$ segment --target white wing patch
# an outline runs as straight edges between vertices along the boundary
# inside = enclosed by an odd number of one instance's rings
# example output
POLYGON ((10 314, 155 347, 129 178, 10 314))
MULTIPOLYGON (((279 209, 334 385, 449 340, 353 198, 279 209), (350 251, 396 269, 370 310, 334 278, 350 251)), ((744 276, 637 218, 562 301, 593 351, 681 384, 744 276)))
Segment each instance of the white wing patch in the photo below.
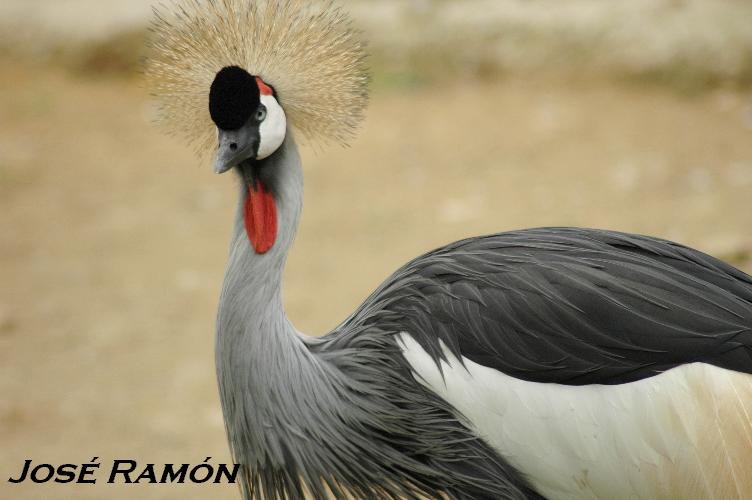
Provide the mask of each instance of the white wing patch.
POLYGON ((400 336, 405 357, 412 367, 418 381, 453 405, 466 419, 471 427, 513 465, 521 471, 541 494, 552 499, 651 499, 668 498, 717 499, 752 498, 752 376, 700 363, 683 365, 656 376, 628 384, 573 386, 523 381, 463 358, 462 363, 443 345, 448 362, 441 361, 443 377, 435 362, 408 333, 400 336))

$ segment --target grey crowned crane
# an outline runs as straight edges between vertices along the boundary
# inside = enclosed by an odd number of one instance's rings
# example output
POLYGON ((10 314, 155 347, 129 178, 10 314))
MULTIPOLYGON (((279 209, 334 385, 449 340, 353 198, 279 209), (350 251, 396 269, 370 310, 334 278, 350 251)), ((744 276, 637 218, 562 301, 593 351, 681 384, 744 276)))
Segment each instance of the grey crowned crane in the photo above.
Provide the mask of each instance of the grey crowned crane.
POLYGON ((156 10, 148 71, 166 125, 202 147, 218 141, 215 172, 234 171, 239 179, 239 199, 217 319, 216 366, 226 429, 233 458, 242 467, 241 491, 244 498, 430 498, 483 499, 752 498, 752 277, 701 252, 661 239, 592 229, 550 228, 517 231, 461 240, 417 258, 396 271, 358 309, 326 336, 314 339, 297 331, 285 315, 281 298, 282 272, 302 210, 303 176, 293 129, 312 139, 349 140, 362 117, 367 100, 363 50, 344 13, 329 2, 294 0, 186 0, 156 10))

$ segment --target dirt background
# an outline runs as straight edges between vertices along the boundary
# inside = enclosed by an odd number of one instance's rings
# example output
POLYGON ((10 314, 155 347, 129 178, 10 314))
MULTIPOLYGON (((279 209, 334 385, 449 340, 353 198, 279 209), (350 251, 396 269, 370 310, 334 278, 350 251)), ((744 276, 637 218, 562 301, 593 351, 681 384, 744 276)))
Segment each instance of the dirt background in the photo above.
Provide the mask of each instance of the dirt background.
MULTIPOLYGON (((210 455, 213 464, 229 462, 214 376, 213 325, 235 201, 235 179, 212 175, 210 165, 151 126, 153 108, 129 62, 138 58, 141 35, 120 36, 118 16, 127 21, 125 33, 143 23, 148 1, 101 11, 92 28, 76 24, 85 17, 41 0, 24 4, 48 15, 24 17, 20 2, 9 0, 0 9, 6 28, 0 48, 0 336, 0 499, 238 498, 233 485, 106 485, 111 460, 131 458, 142 464, 199 463, 210 455), (95 457, 103 464, 97 485, 9 485, 28 457, 36 463, 85 463, 95 457), (10 38, 8 26, 53 19, 36 45, 10 38)), ((559 71, 510 65, 509 58, 479 66, 482 70, 446 73, 436 62, 406 41, 391 63, 384 43, 374 46, 377 57, 372 104, 359 139, 349 149, 303 150, 306 173, 306 208, 286 273, 285 304, 297 328, 313 334, 323 333, 343 319, 389 273, 415 255, 462 237, 524 227, 562 225, 599 227, 654 235, 686 243, 752 271, 752 96, 744 68, 682 74, 680 78, 632 78, 610 67, 597 72, 591 62, 559 71)), ((438 16, 447 2, 409 2, 410 15, 438 16)), ((513 2, 502 2, 498 26, 514 18, 513 2)), ((580 16, 588 2, 573 2, 567 15, 580 16)), ((662 75, 673 75, 670 67, 658 66, 662 75)))

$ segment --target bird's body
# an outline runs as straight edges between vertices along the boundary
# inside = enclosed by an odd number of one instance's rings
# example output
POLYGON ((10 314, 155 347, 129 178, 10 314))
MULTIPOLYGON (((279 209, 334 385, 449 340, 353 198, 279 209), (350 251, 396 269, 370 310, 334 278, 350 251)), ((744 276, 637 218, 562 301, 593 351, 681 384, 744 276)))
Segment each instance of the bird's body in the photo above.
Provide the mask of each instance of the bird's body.
POLYGON ((568 228, 526 230, 464 240, 417 258, 392 275, 353 315, 323 338, 312 338, 298 333, 284 315, 281 299, 281 273, 302 205, 302 174, 291 138, 265 166, 251 166, 276 195, 280 232, 273 250, 259 256, 248 243, 243 212, 245 188, 242 192, 218 321, 217 363, 224 410, 236 460, 249 466, 248 491, 284 492, 294 498, 304 490, 319 496, 339 487, 364 498, 449 493, 456 498, 524 498, 536 495, 526 485, 549 498, 713 498, 743 498, 752 485, 745 469, 752 461, 752 278, 700 252, 665 241, 615 232, 568 228))
MULTIPOLYGON (((298 332, 285 315, 282 300, 282 273, 302 209, 303 172, 292 131, 284 133, 286 101, 294 103, 293 125, 305 116, 305 100, 277 91, 285 86, 249 66, 273 64, 268 47, 261 47, 261 60, 241 51, 245 67, 235 67, 225 51, 214 66, 203 60, 200 81, 216 72, 205 95, 218 134, 217 173, 232 169, 239 174, 241 190, 217 321, 216 364, 226 428, 234 460, 244 466, 240 485, 245 498, 430 498, 485 499, 554 498, 744 498, 752 496, 752 382, 752 277, 696 250, 658 239, 599 230, 556 228, 517 231, 459 241, 415 259, 397 271, 336 329, 319 339, 298 332)), ((192 55, 210 33, 226 28, 237 34, 242 30, 229 17, 244 5, 243 0, 188 0, 194 10, 180 15, 193 29, 157 24, 163 45, 179 32, 177 47, 161 59, 170 83, 161 87, 169 110, 186 101, 185 94, 171 93, 185 67, 174 54, 192 55)), ((250 22, 305 31, 307 21, 320 28, 328 18, 295 14, 294 0, 267 1, 238 17, 250 22)), ((330 43, 292 45, 325 51, 326 57, 311 60, 359 60, 348 48, 349 31, 340 31, 336 15, 324 31, 330 43)), ((356 116, 361 108, 359 86, 352 84, 348 99, 334 100, 352 107, 338 116, 356 116)), ((356 65, 331 67, 333 79, 341 71, 346 82, 362 82, 356 65)), ((328 116, 317 100, 312 113, 328 116)), ((327 133, 339 122, 325 119, 327 133)), ((309 132, 316 127, 308 121, 300 128, 309 132)), ((252 33, 268 33, 255 24, 252 33)))

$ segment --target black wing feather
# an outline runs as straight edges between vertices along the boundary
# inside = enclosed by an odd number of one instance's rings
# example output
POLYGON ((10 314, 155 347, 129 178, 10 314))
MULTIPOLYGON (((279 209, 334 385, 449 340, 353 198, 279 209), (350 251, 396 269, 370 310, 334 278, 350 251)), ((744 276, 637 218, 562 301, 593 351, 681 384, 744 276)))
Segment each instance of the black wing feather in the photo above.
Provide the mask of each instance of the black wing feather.
POLYGON ((664 240, 609 231, 571 228, 545 228, 504 233, 459 241, 411 261, 385 282, 341 328, 373 325, 387 331, 408 332, 438 361, 443 355, 440 340, 455 354, 524 380, 575 385, 624 383, 649 377, 679 365, 698 361, 752 374, 752 277, 701 252, 664 240))

